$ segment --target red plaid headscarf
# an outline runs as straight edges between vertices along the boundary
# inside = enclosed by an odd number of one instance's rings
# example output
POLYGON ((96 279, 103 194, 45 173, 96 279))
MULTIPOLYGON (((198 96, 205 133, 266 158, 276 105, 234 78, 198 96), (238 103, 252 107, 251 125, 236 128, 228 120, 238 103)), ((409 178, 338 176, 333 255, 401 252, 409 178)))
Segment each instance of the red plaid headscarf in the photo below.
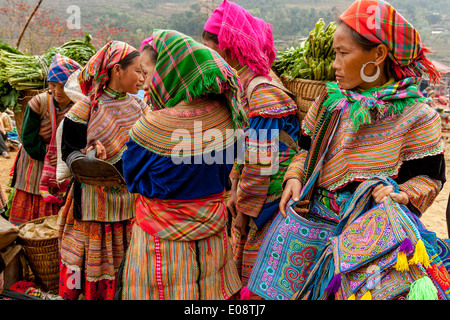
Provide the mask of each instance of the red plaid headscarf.
POLYGON ((135 48, 121 41, 110 41, 92 57, 81 71, 79 77, 80 87, 84 95, 90 96, 92 107, 96 107, 98 103, 97 99, 103 93, 103 88, 109 80, 108 71, 112 68, 129 54, 134 51, 138 51, 135 48))
POLYGON ((425 53, 433 52, 423 44, 416 29, 387 2, 380 0, 356 0, 339 18, 350 27, 364 37, 373 42, 386 45, 389 49, 389 56, 395 64, 395 72, 397 80, 403 79, 407 77, 421 77, 424 73, 429 75, 431 82, 437 82, 441 79, 441 75, 432 62, 427 59, 425 53))

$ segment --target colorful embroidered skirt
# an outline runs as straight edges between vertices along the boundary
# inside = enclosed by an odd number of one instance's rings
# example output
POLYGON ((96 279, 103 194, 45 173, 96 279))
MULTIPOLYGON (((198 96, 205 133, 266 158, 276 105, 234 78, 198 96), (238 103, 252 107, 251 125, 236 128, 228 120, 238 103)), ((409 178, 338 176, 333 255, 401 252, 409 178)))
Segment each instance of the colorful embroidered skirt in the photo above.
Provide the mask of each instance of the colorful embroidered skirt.
POLYGON ((123 289, 121 299, 126 300, 220 300, 228 299, 241 289, 242 285, 233 260, 225 227, 215 235, 204 239, 193 241, 174 241, 161 239, 146 232, 136 224, 134 224, 132 234, 131 242, 126 254, 122 276, 123 280, 123 289))
POLYGON ((75 220, 73 216, 73 190, 69 194, 65 205, 61 211, 61 215, 59 235, 61 262, 59 295, 65 299, 71 300, 77 299, 82 292, 87 300, 113 300, 116 288, 116 276, 131 236, 132 219, 121 222, 109 223, 75 220))
POLYGON ((9 221, 14 224, 19 225, 35 219, 52 215, 57 215, 61 207, 60 204, 46 202, 42 196, 30 193, 17 189, 16 188, 14 197, 11 205, 9 221))

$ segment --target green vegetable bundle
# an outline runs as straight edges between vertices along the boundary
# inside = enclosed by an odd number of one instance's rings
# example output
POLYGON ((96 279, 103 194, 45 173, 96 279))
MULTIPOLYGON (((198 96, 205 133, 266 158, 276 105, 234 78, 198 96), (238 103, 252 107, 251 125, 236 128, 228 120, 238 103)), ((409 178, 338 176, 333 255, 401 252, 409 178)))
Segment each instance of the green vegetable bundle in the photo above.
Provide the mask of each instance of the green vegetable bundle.
POLYGON ((0 46, 0 112, 8 107, 14 109, 18 104, 18 98, 21 91, 31 89, 41 89, 47 86, 46 80, 48 75, 48 70, 55 54, 58 53, 77 61, 80 65, 84 66, 92 56, 96 53, 96 49, 90 42, 92 38, 89 34, 86 34, 84 39, 74 39, 67 42, 60 47, 52 47, 41 56, 35 55, 25 55, 20 51, 5 44, 0 46))
POLYGON ((80 39, 74 39, 57 48, 53 47, 41 56, 24 55, 3 50, 0 51, 0 65, 5 67, 7 82, 15 89, 19 91, 29 89, 43 89, 46 85, 46 79, 48 74, 48 70, 55 54, 58 53, 77 61, 81 65, 85 65, 90 58, 97 52, 90 42, 91 38, 87 33, 84 40, 80 39))
MULTIPOLYGON (((9 108, 14 111, 17 108, 20 92, 12 87, 6 80, 6 66, 0 60, 0 113, 9 108)), ((11 53, 14 53, 20 55, 24 55, 21 51, 17 49, 12 47, 6 43, 0 42, 0 50, 11 53)))
POLYGON ((47 66, 50 66, 54 56, 57 53, 70 58, 74 60, 83 66, 87 63, 92 56, 96 53, 96 49, 90 42, 92 38, 89 34, 85 34, 85 39, 74 39, 67 42, 60 47, 54 47, 50 48, 47 52, 43 54, 41 58, 47 66))
POLYGON ((333 38, 336 30, 336 26, 334 22, 329 23, 326 27, 322 18, 316 24, 315 29, 310 32, 308 39, 303 42, 296 48, 291 48, 279 53, 277 58, 272 65, 274 72, 280 76, 284 76, 290 79, 300 78, 310 80, 331 81, 335 79, 335 71, 332 65, 335 58, 335 54, 333 48, 333 38))

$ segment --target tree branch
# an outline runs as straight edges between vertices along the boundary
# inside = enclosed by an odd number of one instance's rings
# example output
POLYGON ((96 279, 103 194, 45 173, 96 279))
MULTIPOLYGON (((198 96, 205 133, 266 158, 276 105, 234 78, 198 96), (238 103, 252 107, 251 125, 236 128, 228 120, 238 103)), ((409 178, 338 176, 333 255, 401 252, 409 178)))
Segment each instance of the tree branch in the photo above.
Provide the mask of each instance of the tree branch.
POLYGON ((19 37, 17 42, 16 47, 18 49, 22 38, 32 18, 41 4, 43 0, 39 0, 38 4, 37 4, 27 21, 19 37))

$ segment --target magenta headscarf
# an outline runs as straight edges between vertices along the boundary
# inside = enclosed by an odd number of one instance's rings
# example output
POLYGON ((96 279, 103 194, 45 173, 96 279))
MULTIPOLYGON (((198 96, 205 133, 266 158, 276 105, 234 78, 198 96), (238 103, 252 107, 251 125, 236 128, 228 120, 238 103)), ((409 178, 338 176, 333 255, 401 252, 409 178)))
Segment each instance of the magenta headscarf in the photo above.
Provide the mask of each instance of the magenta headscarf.
POLYGON ((235 3, 224 0, 220 6, 214 10, 204 26, 204 30, 213 34, 218 35, 219 45, 219 49, 228 49, 231 53, 232 58, 247 66, 257 74, 268 77, 271 66, 276 57, 276 50, 274 46, 272 31, 273 26, 260 18, 254 17, 243 8, 235 3))
POLYGON ((145 45, 148 44, 154 48, 156 51, 155 45, 153 40, 153 36, 149 36, 151 37, 144 39, 146 40, 143 40, 140 47, 140 51, 142 51, 145 45))

